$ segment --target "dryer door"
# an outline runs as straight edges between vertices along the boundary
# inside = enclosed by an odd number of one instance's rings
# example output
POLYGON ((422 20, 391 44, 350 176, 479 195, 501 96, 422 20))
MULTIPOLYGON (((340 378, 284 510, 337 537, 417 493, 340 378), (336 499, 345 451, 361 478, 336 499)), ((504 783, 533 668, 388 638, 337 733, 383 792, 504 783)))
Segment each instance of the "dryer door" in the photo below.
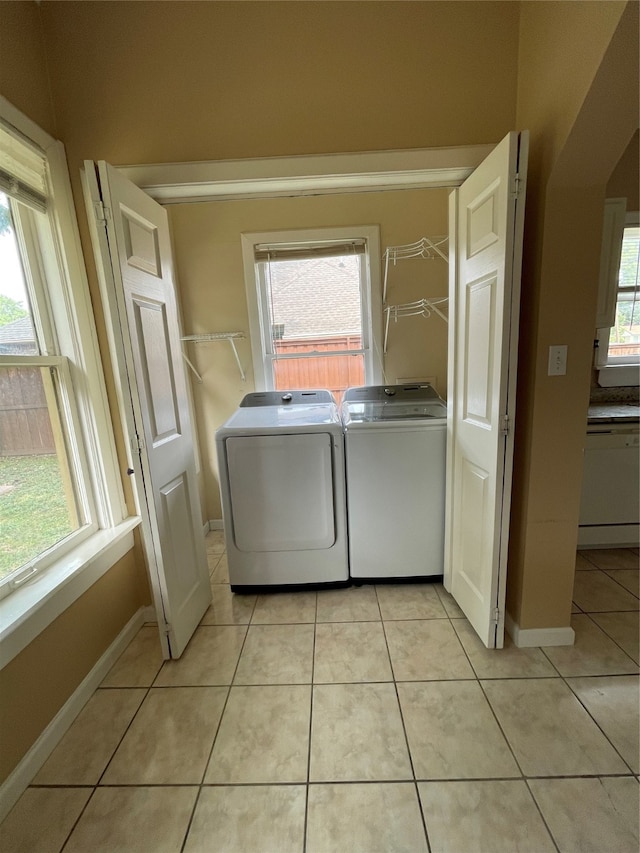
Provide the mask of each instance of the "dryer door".
POLYGON ((335 537, 334 491, 331 435, 324 433, 230 437, 226 442, 234 540, 238 550, 248 552, 328 549, 334 545, 335 537))

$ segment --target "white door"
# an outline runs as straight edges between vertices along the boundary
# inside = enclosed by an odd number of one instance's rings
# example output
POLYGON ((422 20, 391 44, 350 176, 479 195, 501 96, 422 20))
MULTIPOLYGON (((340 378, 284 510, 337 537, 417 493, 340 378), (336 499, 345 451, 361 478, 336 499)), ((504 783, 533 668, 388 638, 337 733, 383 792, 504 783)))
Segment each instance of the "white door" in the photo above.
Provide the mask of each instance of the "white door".
POLYGON ((504 610, 511 489, 522 238, 527 160, 528 133, 510 133, 450 197, 450 235, 454 257, 450 277, 450 349, 447 523, 445 545, 445 586, 449 589, 486 646, 501 648, 504 641, 504 610))
POLYGON ((126 426, 132 450, 134 486, 143 523, 143 537, 165 657, 179 658, 210 602, 211 594, 200 509, 188 396, 183 364, 167 215, 164 209, 107 163, 86 161, 84 180, 97 264, 111 325, 111 342, 121 379, 120 400, 126 414, 126 426))

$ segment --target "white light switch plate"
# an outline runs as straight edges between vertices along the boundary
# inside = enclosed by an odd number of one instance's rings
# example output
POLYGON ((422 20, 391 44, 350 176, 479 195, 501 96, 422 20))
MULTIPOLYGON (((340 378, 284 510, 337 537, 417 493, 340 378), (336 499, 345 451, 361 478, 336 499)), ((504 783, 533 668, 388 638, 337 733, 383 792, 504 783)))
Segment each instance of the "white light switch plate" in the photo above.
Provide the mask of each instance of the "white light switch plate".
POLYGON ((567 366, 567 345, 554 345, 549 347, 548 375, 551 376, 565 375, 567 366))

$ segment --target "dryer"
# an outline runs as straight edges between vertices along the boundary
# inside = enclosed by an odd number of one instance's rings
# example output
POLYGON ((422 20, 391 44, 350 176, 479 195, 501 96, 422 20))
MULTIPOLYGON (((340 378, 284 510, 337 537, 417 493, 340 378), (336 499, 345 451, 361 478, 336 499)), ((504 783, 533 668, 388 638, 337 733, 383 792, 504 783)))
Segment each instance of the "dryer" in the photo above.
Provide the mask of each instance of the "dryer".
POLYGON ((323 390, 300 391, 257 392, 246 396, 235 413, 216 433, 222 506, 231 589, 236 592, 273 591, 283 588, 349 584, 345 483, 344 440, 339 410, 330 392, 323 390))
POLYGON ((350 574, 352 578, 366 580, 441 579, 444 568, 444 533, 447 407, 432 386, 426 384, 347 388, 341 407, 345 436, 349 536, 350 574))

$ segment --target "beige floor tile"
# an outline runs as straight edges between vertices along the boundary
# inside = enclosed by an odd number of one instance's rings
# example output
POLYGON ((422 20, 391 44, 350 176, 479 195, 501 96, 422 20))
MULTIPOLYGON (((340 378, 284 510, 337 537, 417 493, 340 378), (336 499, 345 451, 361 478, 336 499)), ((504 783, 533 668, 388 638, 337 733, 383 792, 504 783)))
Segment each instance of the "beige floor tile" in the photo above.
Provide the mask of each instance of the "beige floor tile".
POLYGON ((92 788, 28 788, 21 797, 0 826, 0 850, 13 853, 59 853, 92 792, 92 788))
POLYGON ((341 684, 337 685, 318 685, 313 688, 313 702, 310 777, 311 781, 389 781, 413 779, 396 693, 393 684, 341 684))
POLYGON ((603 570, 612 569, 633 569, 638 570, 639 566, 639 560, 638 556, 633 549, 624 549, 590 549, 581 552, 588 560, 603 570))
POLYGON ((477 681, 452 682, 399 683, 397 687, 416 777, 420 779, 438 779, 500 777, 520 776, 518 768, 477 681))
POLYGON ((276 593, 258 596, 256 605, 252 620, 256 624, 315 623, 317 592, 293 592, 291 593, 276 593))
POLYGON ((314 683, 322 683, 385 681, 392 681, 393 679, 382 623, 378 622, 355 622, 353 623, 323 623, 316 625, 314 672, 314 683))
POLYGON ((402 584, 400 585, 377 585, 376 590, 383 620, 400 620, 446 618, 446 613, 434 586, 430 584, 402 584))
POLYGON ((418 787, 429 838, 431 853, 461 853, 466 850, 475 853, 553 853, 556 849, 524 780, 479 781, 423 782, 418 787))
POLYGON ((159 687, 209 685, 229 685, 232 680, 247 630, 246 626, 202 626, 197 628, 181 658, 165 662, 153 686, 159 687))
POLYGON ((111 669, 102 683, 101 687, 150 687, 163 662, 159 634, 157 626, 141 627, 137 634, 111 669))
POLYGON ((215 567, 211 572, 211 584, 229 584, 230 581, 229 574, 228 564, 226 555, 222 555, 217 562, 215 567))
POLYGON ((252 853, 260 851, 267 853, 301 853, 304 845, 304 832, 306 791, 304 786, 254 786, 202 788, 185 847, 185 853, 211 853, 217 851, 228 853, 252 853))
POLYGON ((216 530, 214 531, 209 531, 205 537, 205 545, 207 552, 216 553, 223 553, 226 547, 225 540, 224 531, 220 530, 216 530))
POLYGON ((504 645, 503 649, 487 649, 469 623, 465 620, 455 620, 453 624, 478 678, 512 678, 535 677, 553 677, 557 673, 539 648, 519 648, 514 645, 510 637, 505 634, 504 645))
POLYGON ((384 626, 395 679, 401 681, 436 680, 474 678, 474 673, 461 644, 449 620, 428 619, 426 620, 396 621, 385 622, 384 626))
POLYGON ((612 677, 589 677, 567 679, 568 684, 628 764, 634 773, 640 773, 640 688, 638 676, 614 676, 612 677))
POLYGON ((251 619, 257 596, 232 593, 228 584, 211 584, 212 594, 212 602, 199 624, 204 625, 231 625, 248 624, 251 619))
POLYGON ((572 617, 571 623, 575 633, 575 645, 569 646, 544 647, 544 652, 561 674, 565 676, 628 674, 638 672, 638 666, 587 615, 577 614, 572 617))
POLYGON ((104 770, 147 693, 144 689, 99 689, 90 699, 33 780, 33 784, 42 785, 56 784, 65 785, 97 784, 104 770))
POLYGON ((152 688, 114 756, 102 780, 105 785, 197 784, 201 782, 228 692, 227 687, 176 687, 172 688, 152 688))
POLYGON ((198 787, 153 787, 97 788, 64 849, 66 853, 128 853, 143 849, 159 853, 180 853, 198 791, 198 787))
POLYGON ((529 785, 561 853, 636 853, 639 848, 638 817, 640 785, 633 777, 602 779, 531 779, 529 785))
POLYGON ((584 555, 584 552, 579 552, 576 554, 576 558, 575 567, 576 571, 583 570, 594 570, 598 567, 584 555))
POLYGON ((559 679, 528 679, 486 681, 482 683, 492 707, 523 771, 526 776, 543 776, 603 774, 628 772, 626 766, 565 683, 559 679))
POLYGON ((585 612, 600 612, 638 610, 639 602, 637 598, 606 574, 602 572, 581 572, 575 574, 573 600, 585 612))
POLYGON ((433 584, 434 587, 445 609, 447 616, 452 619, 465 618, 464 612, 461 609, 451 594, 447 592, 442 584, 433 584))
POLYGON ((637 597, 640 596, 640 574, 637 570, 621 569, 612 569, 604 571, 607 575, 630 592, 637 597))
POLYGON ((318 593, 316 622, 379 621, 381 617, 374 586, 348 587, 350 588, 322 591, 318 593))
POLYGON ((348 851, 352 853, 419 853, 428 850, 415 787, 412 783, 391 783, 353 784, 343 785, 311 785, 309 789, 307 836, 306 853, 328 853, 332 851, 348 851))
POLYGON ((275 684, 295 684, 310 683, 312 677, 314 625, 254 625, 250 626, 237 669, 234 683, 244 685, 275 684))
POLYGON ((307 774, 309 733, 311 706, 311 688, 307 685, 257 687, 233 687, 225 709, 209 764, 205 776, 205 783, 237 784, 244 783, 306 782, 307 774))
POLYGON ((590 618, 636 662, 640 663, 640 616, 638 612, 622 612, 620 613, 612 613, 594 614, 590 618))

